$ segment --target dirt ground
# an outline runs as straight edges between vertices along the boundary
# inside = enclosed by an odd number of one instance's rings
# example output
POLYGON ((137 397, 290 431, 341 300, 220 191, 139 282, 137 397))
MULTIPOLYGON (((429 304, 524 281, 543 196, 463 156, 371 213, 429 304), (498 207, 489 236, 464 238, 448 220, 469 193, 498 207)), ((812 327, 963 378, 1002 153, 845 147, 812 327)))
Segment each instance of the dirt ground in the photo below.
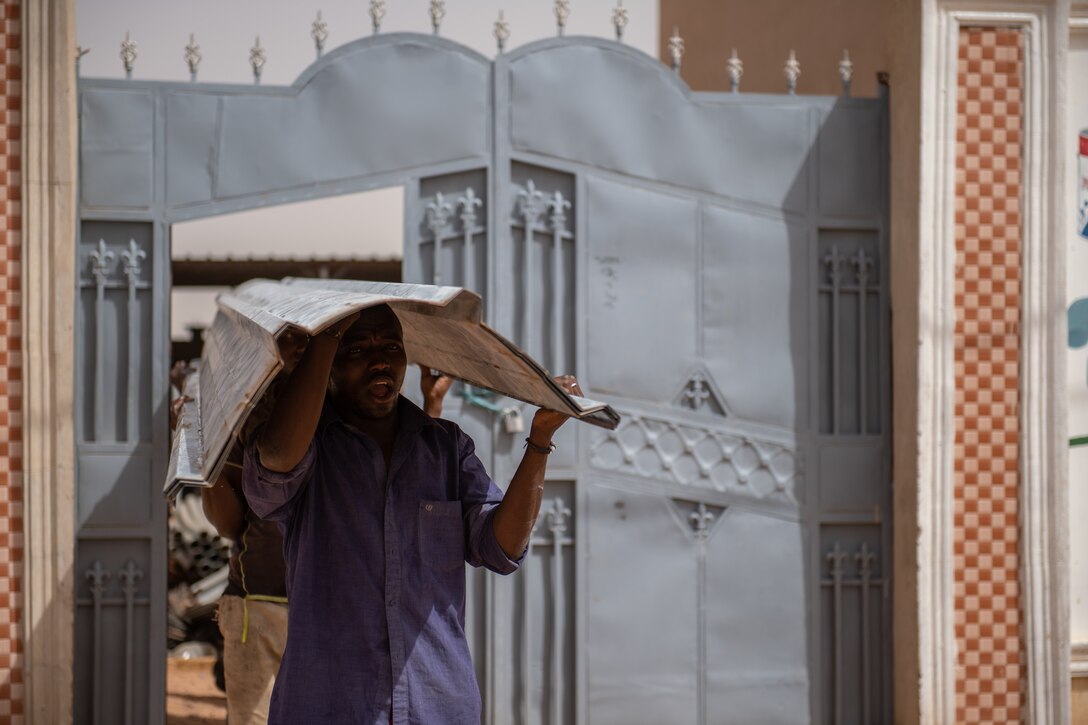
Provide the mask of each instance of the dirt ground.
POLYGON ((167 660, 167 690, 166 721, 167 725, 223 725, 226 720, 226 699, 224 694, 216 687, 212 670, 215 657, 199 657, 188 660, 171 658, 167 660))

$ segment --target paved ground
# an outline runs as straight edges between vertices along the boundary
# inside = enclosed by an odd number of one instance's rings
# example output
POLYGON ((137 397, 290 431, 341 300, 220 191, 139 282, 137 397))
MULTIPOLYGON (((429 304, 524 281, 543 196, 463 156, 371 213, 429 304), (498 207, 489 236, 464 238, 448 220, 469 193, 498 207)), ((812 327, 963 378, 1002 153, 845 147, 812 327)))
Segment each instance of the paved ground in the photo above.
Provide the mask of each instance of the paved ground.
POLYGON ((171 658, 167 660, 167 692, 166 719, 167 725, 222 725, 226 719, 226 699, 222 692, 216 687, 212 673, 214 657, 204 657, 185 660, 171 658))

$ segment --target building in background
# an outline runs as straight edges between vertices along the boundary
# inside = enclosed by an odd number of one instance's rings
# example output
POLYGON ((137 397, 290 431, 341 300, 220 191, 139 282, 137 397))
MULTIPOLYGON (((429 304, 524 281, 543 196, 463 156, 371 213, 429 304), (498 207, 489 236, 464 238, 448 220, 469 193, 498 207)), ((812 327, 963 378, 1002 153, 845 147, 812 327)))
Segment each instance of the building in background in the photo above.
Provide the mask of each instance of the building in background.
MULTIPOLYGON (((692 1, 661 4, 662 58, 697 90, 728 90, 730 52, 735 45, 743 65, 739 91, 785 91, 788 50, 795 51, 796 93, 840 94, 842 49, 850 49, 856 95, 876 95, 875 74, 888 72, 890 328, 893 454, 891 458, 893 551, 891 688, 896 722, 1074 722, 1084 717, 1084 643, 1088 642, 1088 581, 1083 532, 1069 523, 1085 514, 1087 372, 1082 299, 1088 297, 1083 210, 1085 104, 1088 4, 1066 0, 962 2, 891 0, 884 2, 729 3, 692 1)), ((89 583, 73 557, 82 497, 96 485, 93 472, 76 470, 74 321, 77 307, 77 126, 74 3, 5 3, 6 214, 2 244, 8 327, 0 337, 9 440, 0 455, 0 622, 7 629, 0 651, 8 660, 0 688, 0 711, 15 721, 63 722, 72 720, 74 655, 85 632, 72 624, 89 583)), ((117 138, 118 158, 148 139, 117 138)), ((94 220, 85 199, 81 215, 94 220)))

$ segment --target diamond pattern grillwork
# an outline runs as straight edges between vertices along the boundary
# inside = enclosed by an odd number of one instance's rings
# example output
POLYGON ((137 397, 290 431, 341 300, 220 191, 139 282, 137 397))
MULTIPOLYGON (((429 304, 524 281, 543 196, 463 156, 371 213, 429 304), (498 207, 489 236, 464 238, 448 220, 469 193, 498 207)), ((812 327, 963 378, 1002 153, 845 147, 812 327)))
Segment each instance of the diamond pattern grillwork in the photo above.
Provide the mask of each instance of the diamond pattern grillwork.
POLYGON ((591 448, 591 463, 597 468, 720 491, 736 493, 793 504, 799 503, 799 471, 797 451, 785 445, 735 433, 627 413, 617 431, 597 432, 591 448))

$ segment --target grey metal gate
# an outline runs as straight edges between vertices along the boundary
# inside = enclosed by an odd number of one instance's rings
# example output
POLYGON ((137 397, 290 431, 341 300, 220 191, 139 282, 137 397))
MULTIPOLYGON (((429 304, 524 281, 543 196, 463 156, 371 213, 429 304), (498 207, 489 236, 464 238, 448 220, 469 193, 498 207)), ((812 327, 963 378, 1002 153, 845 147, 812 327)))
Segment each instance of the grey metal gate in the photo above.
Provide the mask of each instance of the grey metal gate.
MULTIPOLYGON (((591 396, 610 401, 626 418, 615 433, 571 425, 563 430, 549 470, 547 498, 524 571, 505 579, 470 570, 468 625, 489 722, 770 723, 886 721, 890 715, 889 384, 886 223, 886 119, 885 100, 694 93, 655 60, 616 43, 583 38, 545 40, 491 60, 438 37, 391 33, 350 43, 321 59, 285 88, 99 80, 81 80, 80 315, 77 337, 78 514, 77 721, 155 722, 162 721, 165 578, 165 506, 156 493, 165 464, 170 224, 237 210, 394 185, 406 190, 404 280, 463 285, 485 293, 488 320, 556 372, 574 370, 591 396)), ((509 479, 522 447, 492 409, 511 405, 466 392, 446 407, 474 438, 497 480, 509 479)))

